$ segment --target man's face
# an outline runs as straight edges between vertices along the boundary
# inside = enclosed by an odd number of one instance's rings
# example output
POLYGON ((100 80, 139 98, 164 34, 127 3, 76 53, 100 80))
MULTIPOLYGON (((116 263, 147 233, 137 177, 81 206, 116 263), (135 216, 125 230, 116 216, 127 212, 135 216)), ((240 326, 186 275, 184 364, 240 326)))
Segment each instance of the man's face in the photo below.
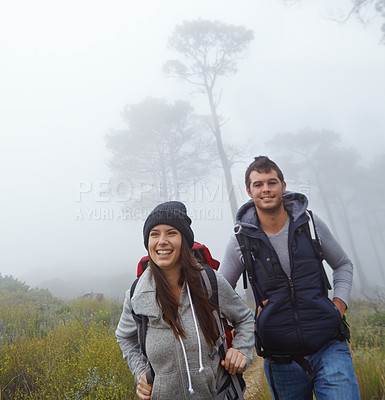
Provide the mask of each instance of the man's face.
POLYGON ((282 196, 286 189, 286 183, 280 181, 275 170, 272 169, 270 172, 262 172, 252 171, 250 174, 250 185, 247 191, 249 195, 253 200, 257 211, 262 211, 273 212, 278 210, 283 207, 282 196))

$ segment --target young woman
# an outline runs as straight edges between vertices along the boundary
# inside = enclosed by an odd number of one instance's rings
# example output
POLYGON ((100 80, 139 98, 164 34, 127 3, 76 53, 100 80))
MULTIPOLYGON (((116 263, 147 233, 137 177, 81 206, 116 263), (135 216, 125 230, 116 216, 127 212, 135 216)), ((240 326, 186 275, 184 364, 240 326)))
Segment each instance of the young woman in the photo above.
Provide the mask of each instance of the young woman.
POLYGON ((212 306, 201 284, 201 272, 202 268, 194 257, 191 249, 194 243, 194 234, 190 227, 191 223, 183 203, 173 201, 158 205, 148 216, 143 229, 144 243, 149 255, 149 266, 139 279, 132 297, 127 293, 121 318, 116 331, 117 340, 137 382, 137 394, 142 399, 213 399, 217 394, 219 383, 227 371, 230 375, 243 371, 251 362, 254 344, 254 319, 251 311, 220 274, 216 274, 218 289, 218 298, 220 314, 231 322, 235 328, 232 346, 227 352, 225 360, 221 361, 219 355, 213 351, 218 335, 212 306), (146 364, 141 355, 138 343, 137 328, 132 315, 132 310, 137 314, 146 315, 148 319, 146 338, 146 354, 155 374, 153 385, 147 382, 145 370, 146 364))

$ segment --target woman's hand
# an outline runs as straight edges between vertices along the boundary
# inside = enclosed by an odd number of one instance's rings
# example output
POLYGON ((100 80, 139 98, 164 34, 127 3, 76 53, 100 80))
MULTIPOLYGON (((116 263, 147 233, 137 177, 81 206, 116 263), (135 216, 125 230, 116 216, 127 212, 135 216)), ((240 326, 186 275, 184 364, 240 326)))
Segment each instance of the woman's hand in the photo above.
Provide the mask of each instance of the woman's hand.
POLYGON ((153 385, 148 384, 146 378, 146 374, 144 371, 140 377, 137 387, 137 391, 136 392, 139 397, 144 400, 150 400, 151 398, 152 389, 153 385))
POLYGON ((233 375, 238 372, 242 371, 246 364, 247 360, 246 356, 237 350, 233 348, 229 348, 226 354, 225 360, 221 360, 221 365, 227 370, 229 374, 233 375))

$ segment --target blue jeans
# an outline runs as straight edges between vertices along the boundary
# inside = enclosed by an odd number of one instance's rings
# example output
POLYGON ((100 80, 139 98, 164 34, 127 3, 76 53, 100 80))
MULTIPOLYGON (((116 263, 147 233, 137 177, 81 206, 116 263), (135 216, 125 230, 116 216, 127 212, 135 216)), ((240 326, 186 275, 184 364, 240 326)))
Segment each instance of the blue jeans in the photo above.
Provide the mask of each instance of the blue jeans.
MULTIPOLYGON (((295 361, 288 364, 280 364, 271 362, 271 366, 274 384, 280 400, 313 400, 313 390, 317 400, 360 400, 360 394, 348 344, 334 339, 322 347, 317 353, 306 357, 311 366, 311 370, 309 374, 298 364, 295 361)), ((265 372, 271 391, 273 399, 277 400, 274 396, 271 384, 269 369, 269 363, 266 359, 264 363, 265 372)))

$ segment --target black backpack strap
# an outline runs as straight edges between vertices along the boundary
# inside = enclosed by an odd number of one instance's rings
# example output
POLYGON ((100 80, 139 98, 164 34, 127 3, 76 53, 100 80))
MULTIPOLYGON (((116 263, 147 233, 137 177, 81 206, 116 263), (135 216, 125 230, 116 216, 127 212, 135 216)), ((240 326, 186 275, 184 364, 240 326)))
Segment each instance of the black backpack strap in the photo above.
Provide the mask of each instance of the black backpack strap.
POLYGON ((322 261, 324 258, 322 247, 316 230, 312 213, 310 210, 305 210, 305 213, 308 217, 308 222, 306 226, 306 231, 311 241, 318 258, 322 261))
POLYGON ((325 291, 333 289, 332 288, 328 278, 324 267, 322 261, 324 260, 324 256, 321 244, 315 227, 313 215, 310 210, 306 210, 305 213, 308 217, 308 222, 305 227, 305 230, 310 239, 311 239, 312 245, 316 254, 322 265, 322 271, 321 271, 325 286, 328 289, 325 291))
POLYGON ((202 264, 203 269, 201 273, 201 274, 203 286, 205 288, 207 296, 212 304, 214 305, 217 310, 219 306, 218 293, 218 288, 217 279, 214 271, 211 267, 206 264, 202 264))
POLYGON ((135 291, 136 286, 138 282, 139 278, 135 279, 131 286, 130 291, 130 300, 131 300, 135 291))
MULTIPOLYGON (((258 284, 254 268, 254 261, 255 259, 261 269, 262 273, 267 275, 265 267, 260 259, 256 253, 256 249, 252 249, 250 242, 250 238, 246 235, 242 233, 242 226, 238 224, 234 227, 235 235, 238 241, 242 254, 244 266, 245 266, 243 274, 244 274, 244 282, 247 281, 246 274, 249 281, 252 289, 255 301, 257 306, 255 312, 255 321, 257 317, 258 306, 264 308, 261 296, 258 289, 258 284)), ((261 339, 257 331, 255 329, 255 346, 258 357, 259 356, 266 358, 267 356, 266 352, 263 347, 261 339)), ((266 284, 269 284, 268 278, 265 277, 266 284)))
POLYGON ((212 359, 217 352, 223 360, 226 353, 227 348, 225 348, 226 342, 226 338, 223 327, 223 323, 220 317, 217 279, 214 270, 206 264, 202 264, 203 269, 201 272, 202 281, 202 285, 211 303, 214 307, 213 313, 215 320, 218 333, 218 337, 216 342, 213 347, 212 351, 209 355, 212 359))
MULTIPOLYGON (((321 261, 321 263, 324 259, 321 242, 320 241, 315 227, 313 213, 309 210, 305 211, 309 218, 307 226, 307 232, 312 242, 315 251, 321 261)), ((349 343, 350 339, 350 332, 349 325, 346 319, 345 314, 342 319, 340 324, 338 333, 336 338, 341 341, 347 340, 349 343)), ((324 281, 325 289, 325 295, 327 295, 327 290, 331 290, 332 288, 328 278, 323 264, 322 265, 322 277, 324 281)))
MULTIPOLYGON (((146 363, 146 368, 145 370, 147 383, 152 384, 154 380, 155 375, 152 367, 147 358, 146 349, 146 337, 147 331, 148 317, 141 314, 136 314, 132 309, 132 316, 135 321, 137 326, 138 340, 143 361, 147 362, 146 363)), ((130 290, 130 300, 131 300, 135 291, 139 278, 137 278, 132 284, 130 290)))
POLYGON ((244 269, 243 276, 244 288, 247 288, 247 276, 250 283, 256 303, 263 309, 264 305, 258 290, 257 284, 257 280, 255 275, 252 250, 249 237, 241 232, 243 227, 237 223, 234 228, 235 235, 236 237, 242 253, 243 261, 245 267, 244 269))
MULTIPOLYGON (((213 269, 209 266, 204 264, 202 272, 202 282, 208 297, 211 303, 215 308, 213 312, 216 322, 217 329, 219 335, 210 357, 214 357, 217 352, 223 361, 224 360, 227 352, 226 337, 224 330, 223 320, 220 317, 218 294, 218 289, 217 278, 213 269)), ((245 383, 241 374, 230 375, 226 373, 222 381, 219 385, 218 395, 213 399, 244 399, 243 394, 245 387, 245 383)))

